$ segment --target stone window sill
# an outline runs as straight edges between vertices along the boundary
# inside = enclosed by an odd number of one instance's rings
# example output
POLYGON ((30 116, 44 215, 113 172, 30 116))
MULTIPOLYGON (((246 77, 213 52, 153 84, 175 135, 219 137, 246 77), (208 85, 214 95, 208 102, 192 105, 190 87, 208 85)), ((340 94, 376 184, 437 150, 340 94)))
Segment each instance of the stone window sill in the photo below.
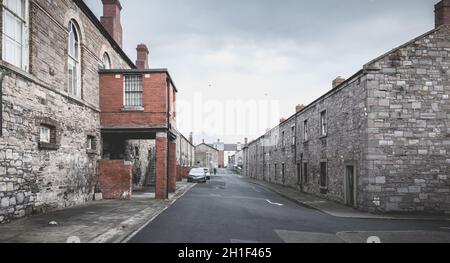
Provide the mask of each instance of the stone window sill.
POLYGON ((40 142, 39 143, 39 149, 42 150, 54 150, 52 151, 58 150, 60 146, 54 143, 40 142))
POLYGON ((322 135, 318 138, 320 139, 324 139, 328 137, 328 134, 324 134, 326 135, 322 135))
POLYGON ((92 155, 98 155, 97 151, 94 149, 87 149, 86 152, 87 154, 92 155))
POLYGON ((122 110, 122 112, 142 112, 144 111, 144 107, 123 107, 122 110))

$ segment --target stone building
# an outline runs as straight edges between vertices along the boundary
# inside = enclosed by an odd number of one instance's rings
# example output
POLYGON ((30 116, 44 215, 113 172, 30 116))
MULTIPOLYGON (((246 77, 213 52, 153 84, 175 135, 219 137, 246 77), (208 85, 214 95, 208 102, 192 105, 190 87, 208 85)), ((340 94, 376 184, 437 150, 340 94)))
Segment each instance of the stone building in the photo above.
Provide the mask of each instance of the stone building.
POLYGON ((219 168, 219 150, 203 142, 203 143, 196 146, 195 149, 195 166, 198 167, 204 167, 212 169, 215 168, 219 168))
POLYGON ((436 25, 434 29, 364 65, 362 69, 347 80, 339 77, 334 82, 330 91, 306 107, 298 106, 295 114, 261 137, 246 145, 244 149, 244 174, 250 177, 288 186, 363 210, 377 212, 413 212, 450 213, 450 87, 449 83, 450 65, 450 0, 445 0, 436 5, 436 25))
MULTIPOLYGON (((36 0, 3 1, 0 13, 1 32, 0 59, 0 124, 0 223, 33 214, 76 205, 92 200, 95 192, 104 191, 105 187, 100 182, 99 172, 102 161, 100 158, 105 156, 102 132, 100 102, 100 77, 99 70, 137 71, 136 66, 122 50, 122 28, 120 24, 120 14, 122 7, 119 0, 103 0, 104 13, 100 22, 82 0, 62 0, 58 1, 36 0)), ((129 167, 125 167, 125 171, 134 171, 133 181, 136 187, 143 186, 151 145, 143 145, 141 140, 126 142, 120 158, 131 160, 129 167)), ((168 74, 160 71, 148 72, 159 76, 168 74)))
POLYGON ((188 176, 189 170, 195 166, 195 147, 193 144, 193 136, 191 132, 189 139, 179 132, 177 132, 177 142, 176 140, 177 148, 177 180, 179 181, 188 176))

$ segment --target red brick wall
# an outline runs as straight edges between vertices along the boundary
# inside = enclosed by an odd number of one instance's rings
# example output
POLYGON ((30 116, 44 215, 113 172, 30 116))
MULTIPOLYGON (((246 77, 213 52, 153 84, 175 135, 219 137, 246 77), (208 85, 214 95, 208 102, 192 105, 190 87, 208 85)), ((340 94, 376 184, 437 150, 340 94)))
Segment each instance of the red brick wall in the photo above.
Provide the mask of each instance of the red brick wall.
POLYGON ((224 166, 224 151, 219 151, 218 157, 219 161, 218 159, 218 165, 223 168, 224 166))
POLYGON ((167 196, 167 165, 166 167, 167 161, 166 157, 167 149, 167 137, 161 137, 157 136, 156 141, 156 199, 165 199, 167 196))
POLYGON ((99 165, 99 174, 101 187, 103 198, 108 199, 130 199, 132 192, 132 165, 126 165, 123 160, 100 160, 99 165))
POLYGON ((176 191, 177 171, 176 152, 176 144, 175 142, 171 142, 169 146, 170 147, 169 152, 169 175, 168 179, 169 187, 169 192, 172 193, 176 191))
POLYGON ((145 127, 166 126, 166 113, 167 73, 151 73, 147 79, 143 73, 143 101, 144 111, 134 112, 123 112, 124 90, 124 76, 120 74, 100 74, 100 98, 101 120, 102 127, 132 127, 134 126, 145 127), (116 75, 121 77, 116 79, 116 75))

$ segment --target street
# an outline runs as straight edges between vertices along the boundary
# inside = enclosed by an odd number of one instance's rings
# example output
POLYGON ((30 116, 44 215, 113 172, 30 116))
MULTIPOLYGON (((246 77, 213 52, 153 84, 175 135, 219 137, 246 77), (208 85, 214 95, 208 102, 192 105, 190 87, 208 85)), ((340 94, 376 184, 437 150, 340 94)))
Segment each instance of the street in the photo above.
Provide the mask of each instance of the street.
POLYGON ((251 184, 241 177, 225 169, 220 169, 218 175, 206 184, 200 184, 193 188, 168 209, 133 237, 129 242, 134 243, 310 243, 339 243, 343 242, 354 243, 366 242, 369 237, 377 236, 381 242, 450 242, 450 221, 355 219, 334 217, 309 208, 303 207, 257 185, 251 184))

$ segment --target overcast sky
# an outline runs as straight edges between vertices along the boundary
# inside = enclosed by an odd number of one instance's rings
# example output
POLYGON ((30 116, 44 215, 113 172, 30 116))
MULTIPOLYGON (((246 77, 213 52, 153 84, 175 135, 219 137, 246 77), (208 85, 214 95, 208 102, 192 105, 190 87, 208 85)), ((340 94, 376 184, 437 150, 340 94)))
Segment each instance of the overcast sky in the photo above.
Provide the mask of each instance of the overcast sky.
MULTIPOLYGON (((150 64, 152 68, 168 68, 179 90, 178 99, 179 104, 178 129, 185 134, 194 131, 197 142, 205 137, 207 141, 219 138, 229 143, 241 142, 245 136, 251 140, 263 134, 266 129, 274 127, 281 117, 291 117, 297 104, 309 104, 329 90, 333 79, 338 76, 349 77, 361 69, 363 64, 396 47, 432 29, 434 25, 434 5, 439 0, 323 0, 319 1, 287 0, 145 0, 122 0, 122 24, 124 32, 124 49, 134 62, 136 55, 135 47, 139 43, 146 43, 150 50, 150 64), (239 109, 239 114, 233 114, 232 102, 241 102, 247 105, 246 110, 239 109), (255 105, 252 110, 249 105, 255 105)), ((101 0, 85 0, 97 16, 102 16, 101 0)))

